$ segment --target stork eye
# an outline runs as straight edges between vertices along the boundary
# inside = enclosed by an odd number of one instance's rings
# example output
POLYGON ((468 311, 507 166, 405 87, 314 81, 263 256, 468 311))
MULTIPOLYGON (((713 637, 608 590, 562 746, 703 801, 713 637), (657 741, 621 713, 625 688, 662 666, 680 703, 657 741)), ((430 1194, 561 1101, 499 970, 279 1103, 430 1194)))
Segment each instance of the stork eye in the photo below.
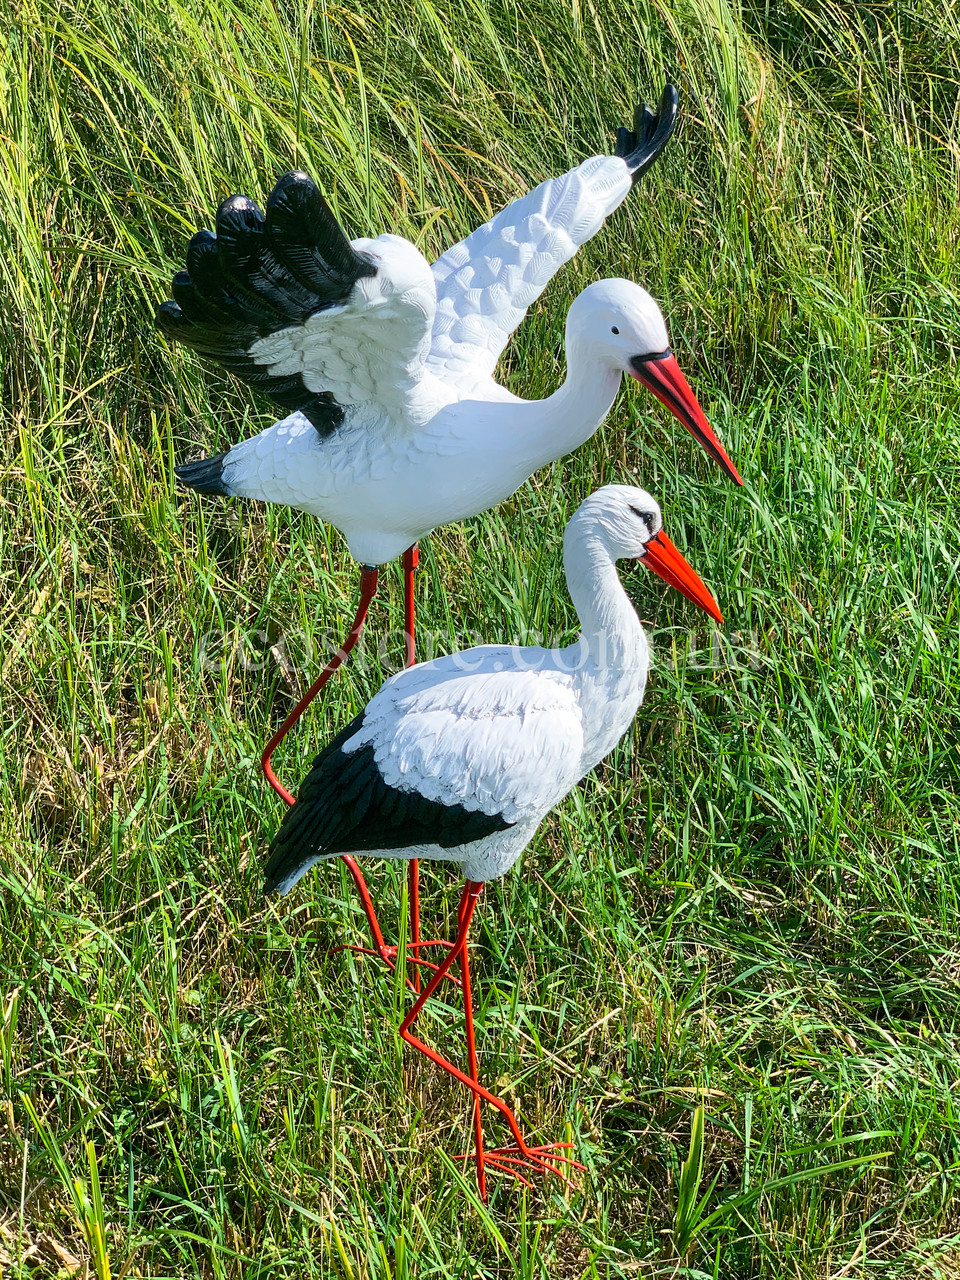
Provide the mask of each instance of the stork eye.
POLYGON ((611 329, 611 333, 615 335, 619 335, 620 332, 618 327, 614 325, 611 329))
POLYGON ((644 523, 648 531, 649 536, 653 537, 653 529, 654 517, 652 512, 645 512, 632 504, 628 507, 634 515, 644 523))

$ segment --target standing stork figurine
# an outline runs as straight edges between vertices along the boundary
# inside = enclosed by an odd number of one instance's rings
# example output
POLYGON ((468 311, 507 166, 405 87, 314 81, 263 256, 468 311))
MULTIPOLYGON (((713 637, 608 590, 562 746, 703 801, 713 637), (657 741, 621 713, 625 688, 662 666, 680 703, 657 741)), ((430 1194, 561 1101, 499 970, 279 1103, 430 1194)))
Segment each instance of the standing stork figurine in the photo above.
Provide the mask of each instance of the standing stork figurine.
POLYGON ((339 855, 446 860, 461 863, 465 880, 454 943, 416 940, 408 944, 413 963, 434 971, 400 1026, 400 1036, 464 1085, 474 1098, 475 1164, 480 1194, 486 1200, 486 1170, 508 1173, 529 1185, 521 1170, 558 1173, 557 1163, 576 1164, 557 1152, 570 1144, 530 1145, 508 1106, 479 1082, 466 935, 484 883, 506 873, 529 843, 543 817, 615 746, 629 727, 643 699, 649 663, 648 639, 616 571, 616 560, 634 557, 721 623, 721 613, 708 589, 663 532, 660 508, 650 495, 633 487, 607 486, 588 496, 570 520, 564 535, 564 564, 568 588, 582 625, 578 642, 563 649, 488 644, 405 669, 388 679, 362 712, 320 752, 272 844, 265 870, 265 891, 286 893, 317 861, 339 855), (461 1070, 414 1035, 411 1029, 422 1008, 459 958, 469 1072, 461 1070), (507 1146, 485 1151, 481 1119, 481 1102, 498 1110, 514 1141, 507 1146), (419 953, 430 946, 447 948, 438 965, 419 953))
MULTIPOLYGON (((523 401, 494 380, 494 367, 509 338, 555 272, 598 230, 663 150, 674 128, 678 93, 668 83, 655 113, 645 104, 636 111, 633 130, 619 129, 615 154, 595 156, 511 204, 430 265, 412 243, 392 234, 349 242, 315 184, 305 173, 288 173, 275 185, 264 213, 247 196, 230 196, 217 210, 216 233, 201 230, 189 242, 186 269, 173 277, 173 300, 160 305, 156 323, 166 336, 188 345, 282 405, 289 416, 222 453, 176 467, 179 480, 201 492, 268 500, 304 510, 337 526, 363 569, 358 610, 345 641, 262 752, 263 771, 278 794, 294 803, 273 772, 270 758, 282 739, 357 642, 377 581, 377 565, 403 554, 408 666, 414 661, 414 580, 418 541, 434 528, 477 514, 509 496, 537 469, 576 448, 593 434, 611 408, 625 373, 653 391, 738 485, 742 482, 671 353, 665 322, 651 295, 625 279, 605 279, 589 285, 572 303, 566 321, 567 376, 545 400, 523 401)), ((418 938, 416 863, 411 866, 411 937, 418 938)), ((373 909, 358 867, 348 861, 369 917, 373 909)))

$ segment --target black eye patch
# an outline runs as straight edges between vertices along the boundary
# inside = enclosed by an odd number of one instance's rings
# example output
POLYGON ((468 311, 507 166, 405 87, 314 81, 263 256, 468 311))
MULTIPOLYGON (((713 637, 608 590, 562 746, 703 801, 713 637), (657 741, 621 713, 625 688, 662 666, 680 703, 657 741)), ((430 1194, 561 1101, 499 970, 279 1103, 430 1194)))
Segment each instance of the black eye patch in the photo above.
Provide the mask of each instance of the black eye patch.
POLYGON ((649 534, 652 538, 654 530, 653 531, 654 516, 652 512, 645 512, 632 504, 629 504, 629 508, 633 514, 637 516, 646 526, 649 534))

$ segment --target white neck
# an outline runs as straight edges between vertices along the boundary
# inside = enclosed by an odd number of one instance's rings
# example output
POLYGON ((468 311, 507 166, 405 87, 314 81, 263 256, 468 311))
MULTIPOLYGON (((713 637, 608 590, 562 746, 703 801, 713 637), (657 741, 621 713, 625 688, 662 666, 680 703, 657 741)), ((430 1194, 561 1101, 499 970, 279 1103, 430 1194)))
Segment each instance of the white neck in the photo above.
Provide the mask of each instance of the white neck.
POLYGON ((515 448, 524 452, 526 462, 533 471, 573 451, 593 435, 612 407, 620 386, 622 373, 616 368, 588 357, 580 351, 575 339, 567 343, 567 375, 562 385, 551 396, 535 401, 527 401, 520 413, 523 423, 514 432, 515 448))
POLYGON ((581 524, 575 516, 567 529, 564 540, 564 563, 568 587, 581 624, 581 640, 560 653, 561 666, 574 673, 585 729, 585 768, 591 767, 611 749, 626 731, 643 699, 649 662, 647 637, 621 583, 612 556, 592 522, 581 524))
POLYGON ((587 647, 589 664, 597 668, 621 671, 635 667, 638 660, 646 661, 648 650, 646 637, 635 610, 621 583, 613 558, 595 528, 581 526, 575 517, 568 527, 564 540, 564 565, 568 588, 581 624, 580 644, 587 647))

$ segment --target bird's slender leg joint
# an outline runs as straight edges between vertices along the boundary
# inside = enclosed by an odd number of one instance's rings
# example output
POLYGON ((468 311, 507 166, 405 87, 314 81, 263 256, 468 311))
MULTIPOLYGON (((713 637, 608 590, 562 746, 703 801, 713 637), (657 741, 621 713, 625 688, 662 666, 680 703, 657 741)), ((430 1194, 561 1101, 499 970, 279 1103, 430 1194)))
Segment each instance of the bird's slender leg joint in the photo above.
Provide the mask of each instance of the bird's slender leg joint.
MULTIPOLYGON (((394 966, 390 955, 391 950, 395 953, 395 948, 388 948, 381 931, 369 891, 361 871, 354 858, 344 854, 341 859, 352 875, 360 895, 376 951, 392 970, 394 966)), ((350 947, 337 947, 334 951, 346 949, 353 950, 370 950, 350 947)))
POLYGON ((467 953, 467 935, 474 910, 484 883, 467 879, 458 912, 457 938, 402 1023, 399 1032, 402 1038, 467 1087, 474 1097, 474 1126, 477 1143, 476 1152, 471 1156, 457 1157, 463 1159, 475 1158, 480 1196, 486 1201, 486 1169, 491 1168, 510 1175, 529 1186, 520 1169, 553 1174, 565 1182, 569 1180, 556 1164, 565 1164, 582 1171, 584 1167, 569 1157, 556 1153, 572 1144, 561 1143, 530 1147, 524 1140, 515 1117, 505 1102, 494 1095, 479 1083, 473 1025, 473 1016, 467 953), (410 1032, 410 1028, 426 1003, 458 956, 461 960, 466 1030, 470 1075, 466 1074, 410 1032), (487 1152, 483 1149, 479 1104, 482 1099, 499 1111, 514 1137, 515 1145, 487 1152))

